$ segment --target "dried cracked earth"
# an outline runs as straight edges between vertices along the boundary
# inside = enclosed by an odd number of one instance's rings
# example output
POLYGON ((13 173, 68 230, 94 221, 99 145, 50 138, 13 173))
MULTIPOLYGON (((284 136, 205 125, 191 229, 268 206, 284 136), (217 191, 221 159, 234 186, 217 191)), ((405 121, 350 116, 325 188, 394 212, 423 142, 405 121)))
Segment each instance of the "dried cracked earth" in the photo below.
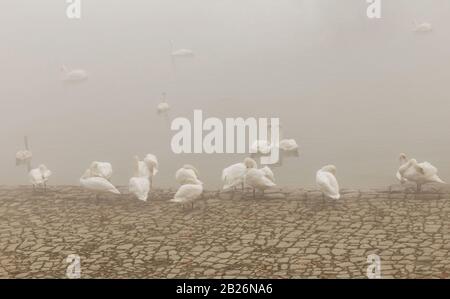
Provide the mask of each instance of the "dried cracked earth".
POLYGON ((203 198, 197 202, 193 210, 187 210, 167 201, 174 194, 174 190, 155 190, 148 202, 141 202, 126 194, 118 196, 108 195, 97 200, 90 194, 75 186, 53 186, 45 193, 35 192, 29 187, 4 187, 0 188, 0 278, 66 278, 67 256, 73 253, 80 256, 81 278, 366 278, 368 264, 367 257, 374 253, 381 258, 381 278, 448 278, 450 274, 450 190, 440 186, 426 186, 420 195, 400 185, 371 190, 342 190, 343 197, 338 201, 328 200, 314 189, 276 188, 267 193, 264 198, 251 199, 251 192, 205 192, 203 198))

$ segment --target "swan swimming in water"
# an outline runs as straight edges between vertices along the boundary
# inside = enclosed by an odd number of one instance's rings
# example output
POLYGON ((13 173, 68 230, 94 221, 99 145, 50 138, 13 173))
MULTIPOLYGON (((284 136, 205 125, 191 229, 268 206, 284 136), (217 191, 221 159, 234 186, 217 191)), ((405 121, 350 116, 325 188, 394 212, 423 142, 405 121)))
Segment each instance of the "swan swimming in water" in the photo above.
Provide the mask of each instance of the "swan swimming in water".
POLYGON ((433 29, 431 24, 427 22, 417 23, 419 22, 415 21, 414 22, 415 27, 414 32, 421 33, 427 33, 432 31, 433 29))
POLYGON ((46 190, 46 184, 48 180, 52 173, 43 163, 39 167, 34 169, 30 170, 29 174, 30 182, 31 182, 33 186, 33 190, 36 190, 36 187, 41 186, 45 192, 46 190))
POLYGON ((398 172, 400 176, 408 181, 415 182, 417 186, 417 192, 420 192, 423 184, 435 182, 445 184, 445 182, 438 176, 437 172, 438 172, 437 168, 428 162, 424 162, 418 163, 416 159, 410 159, 408 162, 400 166, 398 172))
POLYGON ((77 82, 84 81, 88 79, 88 75, 86 71, 81 69, 79 69, 69 70, 64 64, 62 67, 61 65, 61 70, 65 75, 64 81, 77 82))
POLYGON ((134 177, 130 178, 129 183, 129 192, 135 195, 139 200, 143 201, 147 201, 148 195, 150 191, 149 171, 146 164, 142 161, 139 160, 138 156, 135 156, 134 160, 135 166, 134 173, 134 177))
POLYGON ((264 191, 269 188, 275 186, 273 179, 273 174, 271 170, 266 168, 258 169, 256 163, 252 158, 250 162, 246 164, 247 170, 244 180, 245 184, 246 184, 253 188, 253 198, 256 199, 256 189, 261 190, 264 197, 264 191))
POLYGON ((320 190, 327 196, 333 199, 340 199, 339 186, 336 177, 335 178, 336 172, 336 167, 333 165, 328 165, 321 168, 316 174, 316 183, 320 190))
POLYGON ((223 169, 222 173, 223 189, 226 190, 231 188, 235 188, 241 184, 242 191, 244 191, 244 183, 245 175, 248 169, 247 165, 250 166, 254 163, 256 168, 256 163, 253 159, 249 158, 245 158, 243 162, 234 164, 224 169, 223 169))
POLYGON ((199 198, 202 194, 203 190, 203 184, 202 182, 197 180, 197 181, 198 182, 194 183, 187 184, 180 186, 173 199, 170 199, 170 202, 178 203, 182 205, 184 210, 185 204, 191 204, 191 208, 193 209, 194 205, 194 201, 199 198))
POLYGON ((178 184, 182 185, 189 184, 197 184, 201 181, 197 180, 199 179, 199 175, 198 171, 194 166, 187 164, 184 165, 184 166, 176 171, 175 178, 178 183, 178 184))
POLYGON ((80 182, 81 186, 88 190, 94 192, 96 195, 97 200, 100 193, 107 193, 120 194, 120 193, 115 186, 110 183, 106 178, 97 176, 91 176, 91 171, 89 168, 83 175, 80 179, 80 182))

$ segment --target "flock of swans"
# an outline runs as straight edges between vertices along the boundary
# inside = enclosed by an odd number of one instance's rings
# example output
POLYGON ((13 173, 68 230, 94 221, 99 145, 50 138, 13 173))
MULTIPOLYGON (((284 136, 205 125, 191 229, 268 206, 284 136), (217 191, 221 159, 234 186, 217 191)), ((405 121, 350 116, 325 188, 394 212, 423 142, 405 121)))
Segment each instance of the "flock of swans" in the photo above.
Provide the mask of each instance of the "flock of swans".
MULTIPOLYGON (((246 157, 243 161, 227 167, 222 171, 223 190, 235 190, 240 189, 244 192, 245 185, 253 189, 253 198, 256 199, 256 190, 260 191, 263 198, 264 191, 275 186, 275 175, 269 166, 259 167, 256 161, 250 157, 246 157)), ((134 173, 129 182, 128 189, 138 200, 146 201, 153 187, 153 178, 158 173, 159 165, 157 157, 152 154, 147 154, 142 161, 138 156, 134 156, 134 173)), ((416 192, 420 192, 422 184, 431 183, 446 183, 437 175, 438 169, 428 162, 418 163, 416 159, 407 159, 406 155, 402 153, 399 158, 400 166, 396 174, 397 178, 401 184, 412 182, 417 186, 416 192)), ((182 206, 189 205, 193 208, 195 200, 201 197, 203 190, 203 183, 200 179, 199 171, 194 166, 187 164, 175 172, 175 180, 180 186, 174 196, 170 201, 181 204, 182 206)), ((113 169, 111 163, 94 161, 90 165, 80 179, 80 185, 85 189, 95 194, 96 198, 101 194, 109 193, 120 194, 119 190, 111 183, 113 169)), ((316 172, 316 183, 318 188, 326 196, 337 201, 341 197, 339 186, 336 176, 336 166, 327 164, 316 172)), ((41 187, 45 193, 47 183, 52 173, 45 165, 41 164, 37 168, 29 169, 29 178, 34 190, 41 187)), ((16 153, 16 165, 30 164, 32 153, 28 150, 23 150, 16 153)))

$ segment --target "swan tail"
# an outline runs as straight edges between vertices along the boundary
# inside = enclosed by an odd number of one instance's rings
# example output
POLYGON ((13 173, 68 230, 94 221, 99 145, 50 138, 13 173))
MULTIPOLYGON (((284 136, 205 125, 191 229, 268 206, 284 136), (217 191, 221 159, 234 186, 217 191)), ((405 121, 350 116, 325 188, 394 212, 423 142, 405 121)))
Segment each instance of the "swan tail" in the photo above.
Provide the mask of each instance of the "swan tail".
POLYGON ((440 178, 441 177, 436 176, 435 175, 434 181, 440 183, 445 184, 447 183, 440 178))
POLYGON ((335 194, 337 195, 332 195, 329 197, 336 200, 340 199, 341 195, 340 197, 340 194, 335 194))

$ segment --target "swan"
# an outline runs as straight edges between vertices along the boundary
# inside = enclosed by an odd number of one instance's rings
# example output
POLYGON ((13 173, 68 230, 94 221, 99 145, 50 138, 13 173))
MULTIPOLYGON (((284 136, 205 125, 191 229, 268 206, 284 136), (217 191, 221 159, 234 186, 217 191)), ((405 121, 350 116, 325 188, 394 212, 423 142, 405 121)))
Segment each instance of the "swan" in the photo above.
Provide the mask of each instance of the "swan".
POLYGON ((157 109, 157 114, 159 115, 163 114, 167 114, 170 109, 170 107, 166 100, 166 93, 163 93, 162 95, 162 99, 161 103, 158 104, 157 109))
POLYGON ((247 169, 252 167, 252 166, 256 167, 256 163, 253 159, 249 158, 245 158, 243 162, 234 164, 222 170, 222 180, 224 184, 223 187, 224 190, 232 188, 237 188, 235 187, 241 185, 243 192, 244 190, 244 182, 245 176, 247 169))
POLYGON ((261 168, 261 170, 267 178, 271 180, 274 184, 275 183, 275 179, 273 171, 268 166, 264 166, 266 167, 261 168))
POLYGON ((199 175, 197 170, 194 166, 187 164, 181 168, 176 171, 175 178, 176 180, 180 185, 191 184, 195 183, 196 184, 200 182, 199 179, 198 181, 199 175))
POLYGON ((92 162, 89 169, 90 171, 90 176, 95 177, 101 177, 105 179, 110 181, 113 173, 112 166, 110 163, 106 162, 101 162, 96 161, 92 162))
POLYGON ((32 152, 28 150, 21 150, 16 153, 16 165, 20 165, 27 164, 32 158, 32 152))
POLYGON ((327 196, 333 199, 340 199, 339 186, 336 177, 335 178, 336 172, 336 167, 333 165, 328 165, 321 168, 316 174, 316 183, 320 190, 327 196))
MULTIPOLYGON (((399 159, 400 163, 400 167, 401 166, 405 165, 408 161, 407 160, 406 154, 402 153, 401 152, 399 159)), ((401 182, 399 183, 403 184, 407 182, 407 179, 402 176, 399 171, 397 171, 396 176, 396 178, 401 182)))
POLYGON ((195 183, 187 184, 180 186, 173 199, 170 199, 170 203, 171 202, 182 204, 184 210, 184 208, 185 204, 189 204, 190 203, 193 210, 194 205, 194 201, 199 198, 202 194, 203 190, 203 184, 200 180, 195 183))
POLYGON ((414 22, 415 27, 414 32, 420 33, 424 33, 431 32, 433 29, 431 24, 427 22, 417 23, 419 22, 415 21, 414 22))
POLYGON ((408 181, 415 182, 417 186, 417 192, 421 192, 421 186, 426 183, 430 183, 435 182, 445 184, 445 182, 437 175, 438 169, 428 162, 418 163, 416 159, 411 159, 399 168, 399 174, 408 181))
POLYGON ((253 162, 246 164, 247 169, 247 173, 245 175, 244 182, 248 185, 253 188, 253 198, 256 199, 256 189, 261 190, 264 197, 264 190, 265 190, 276 185, 273 181, 267 169, 258 169, 256 165, 257 165, 253 159, 253 162))
POLYGON ((271 151, 272 147, 270 143, 266 140, 256 140, 252 145, 250 151, 251 153, 260 154, 269 154, 271 151))
POLYGON ((80 183, 82 187, 86 189, 95 193, 97 200, 100 193, 106 193, 121 194, 113 184, 103 177, 95 176, 91 176, 91 170, 89 169, 88 168, 80 179, 80 183))
POLYGON ((46 190, 46 184, 48 180, 52 173, 44 164, 42 164, 37 168, 33 168, 35 169, 30 170, 29 174, 30 182, 31 182, 33 186, 33 190, 35 190, 37 186, 42 186, 44 191, 46 190))
POLYGON ((150 173, 150 186, 151 190, 153 186, 153 177, 158 173, 159 169, 158 170, 159 165, 157 157, 154 155, 149 153, 145 156, 144 161, 148 168, 150 173))
POLYGON ((279 142, 279 148, 285 152, 292 155, 297 156, 299 155, 299 148, 297 142, 294 140, 296 139, 284 139, 279 142))
POLYGON ((88 75, 86 71, 81 69, 79 69, 69 70, 64 64, 62 67, 61 65, 61 70, 65 75, 65 76, 64 80, 67 81, 75 82, 79 81, 83 81, 88 79, 88 75))
POLYGON ((148 195, 150 191, 149 171, 145 163, 139 159, 136 155, 134 159, 135 164, 134 177, 130 178, 129 183, 129 192, 135 195, 138 199, 143 201, 147 201, 148 195), (143 173, 143 170, 146 170, 146 172, 143 173))

